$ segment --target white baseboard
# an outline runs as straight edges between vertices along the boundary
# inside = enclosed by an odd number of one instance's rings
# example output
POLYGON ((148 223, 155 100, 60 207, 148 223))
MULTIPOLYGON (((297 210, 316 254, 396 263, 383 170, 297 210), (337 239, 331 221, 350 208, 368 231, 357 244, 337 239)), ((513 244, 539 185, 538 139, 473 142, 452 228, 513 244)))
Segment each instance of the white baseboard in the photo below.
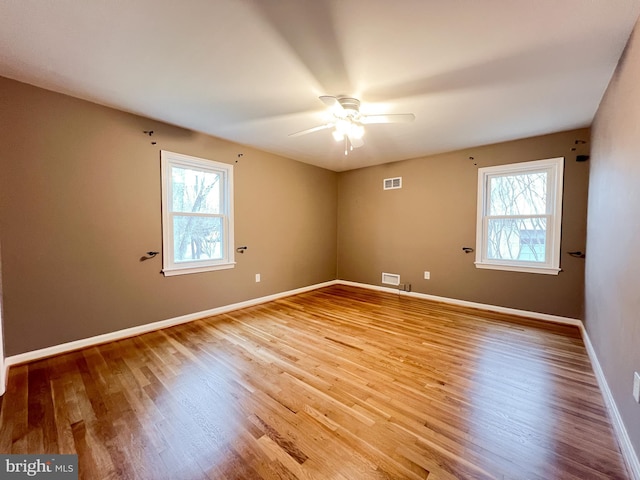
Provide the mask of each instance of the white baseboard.
POLYGON ((8 370, 9 366, 6 364, 6 360, 2 357, 0 357, 0 396, 4 395, 4 394, 6 390, 6 380, 8 376, 8 370))
POLYGON ((5 365, 4 344, 3 317, 2 316, 3 313, 2 308, 2 300, 0 296, 0 396, 4 395, 6 388, 6 379, 8 375, 8 366, 5 365))
POLYGON ((4 359, 4 368, 0 368, 0 390, 3 394, 6 383, 7 371, 10 366, 37 360, 83 348, 89 347, 138 335, 208 317, 275 300, 281 298, 337 284, 345 285, 393 293, 399 293, 412 297, 509 314, 574 325, 582 327, 582 323, 580 320, 546 314, 460 300, 413 292, 400 292, 396 289, 368 284, 339 280, 334 280, 326 282, 228 305, 147 324, 61 344, 8 357, 4 359))
POLYGON ((412 292, 405 292, 392 288, 339 280, 335 283, 409 296, 456 305, 521 316, 547 321, 577 326, 580 331, 597 380, 610 416, 621 452, 632 480, 640 480, 640 462, 629 437, 612 394, 610 390, 596 354, 586 330, 582 321, 577 319, 490 305, 412 292))
POLYGON ((337 284, 381 291, 455 305, 514 315, 577 326, 580 330, 599 385, 609 412, 625 462, 633 480, 640 480, 640 462, 634 450, 590 340, 582 322, 576 319, 528 311, 412 292, 405 292, 392 288, 341 280, 334 280, 241 302, 152 323, 121 330, 7 357, 3 361, 0 357, 0 395, 4 394, 6 387, 7 373, 10 366, 28 362, 76 350, 130 337, 247 307, 337 284))
MULTIPOLYGON (((135 336, 208 317, 264 303, 289 296, 302 293, 335 284, 335 280, 322 283, 240 302, 160 321, 129 328, 91 337, 7 357, 4 361, 5 365, 4 372, 11 366, 42 359, 80 349, 135 336)), ((4 380, 1 386, 3 392, 6 385, 4 380)))
POLYGON ((605 401, 618 441, 626 465, 630 475, 633 480, 640 480, 640 461, 636 453, 629 437, 621 416, 607 382, 595 351, 585 328, 582 325, 580 328, 583 340, 593 367, 594 372, 605 401))
POLYGON ((381 291, 434 301, 438 302, 496 312, 536 319, 551 322, 572 325, 582 327, 582 321, 578 319, 553 315, 511 308, 492 305, 426 294, 415 292, 407 292, 393 288, 347 281, 339 280, 335 283, 339 284, 381 291))

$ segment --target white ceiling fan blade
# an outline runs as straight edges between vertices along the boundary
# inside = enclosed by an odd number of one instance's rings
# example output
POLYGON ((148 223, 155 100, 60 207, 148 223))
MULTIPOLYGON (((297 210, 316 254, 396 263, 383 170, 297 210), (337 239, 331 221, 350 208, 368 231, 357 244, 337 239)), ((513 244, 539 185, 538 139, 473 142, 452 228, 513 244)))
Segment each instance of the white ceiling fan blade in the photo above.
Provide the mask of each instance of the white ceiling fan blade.
POLYGON ((375 115, 365 115, 361 116, 360 121, 363 124, 377 124, 400 123, 412 123, 415 119, 415 115, 410 113, 405 114, 397 114, 375 115))
POLYGON ((329 107, 333 107, 337 105, 340 105, 337 98, 333 96, 329 96, 325 95, 324 96, 320 96, 319 98, 325 105, 329 107))
POLYGON ((364 145, 364 142, 362 138, 358 138, 351 135, 348 135, 348 138, 350 143, 353 148, 358 148, 364 145))
POLYGON ((308 134, 333 127, 334 123, 330 123, 322 125, 321 125, 290 134, 287 136, 291 137, 295 137, 304 135, 308 134))

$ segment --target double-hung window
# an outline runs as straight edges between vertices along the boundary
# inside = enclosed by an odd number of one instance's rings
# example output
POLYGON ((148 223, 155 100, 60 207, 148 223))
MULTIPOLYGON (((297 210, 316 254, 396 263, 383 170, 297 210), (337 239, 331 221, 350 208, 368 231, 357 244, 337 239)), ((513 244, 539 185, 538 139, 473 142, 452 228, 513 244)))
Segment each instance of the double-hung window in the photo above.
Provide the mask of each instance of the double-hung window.
POLYGON ((161 150, 163 245, 163 273, 167 276, 234 268, 233 229, 233 166, 213 161, 161 150))
POLYGON ((513 164, 482 168, 478 172, 478 200, 476 254, 476 267, 482 268, 548 274, 558 274, 560 270, 560 247, 564 158, 554 158, 513 164))

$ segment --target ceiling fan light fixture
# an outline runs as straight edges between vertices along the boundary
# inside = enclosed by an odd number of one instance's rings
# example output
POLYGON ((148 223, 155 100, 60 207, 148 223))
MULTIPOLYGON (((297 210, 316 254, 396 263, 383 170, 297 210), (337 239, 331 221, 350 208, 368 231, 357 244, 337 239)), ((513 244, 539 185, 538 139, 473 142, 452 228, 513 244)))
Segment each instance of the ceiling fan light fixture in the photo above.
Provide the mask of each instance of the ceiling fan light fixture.
POLYGON ((404 123, 414 122, 415 117, 413 113, 364 115, 360 114, 360 100, 351 97, 322 95, 318 98, 330 109, 330 120, 325 124, 303 130, 289 135, 295 137, 327 129, 332 129, 331 133, 336 142, 344 142, 345 146, 344 153, 346 155, 355 148, 363 147, 364 143, 362 139, 365 133, 364 125, 371 124, 404 123))
POLYGON ((336 121, 335 129, 332 133, 333 138, 337 141, 342 141, 346 137, 357 139, 361 139, 364 134, 364 127, 361 125, 347 119, 341 119, 336 121))
POLYGON ((351 121, 347 119, 338 119, 335 124, 335 130, 343 135, 347 135, 351 132, 352 125, 351 121))
POLYGON ((352 123, 350 127, 350 130, 349 135, 354 138, 359 139, 361 139, 364 135, 365 131, 363 126, 358 124, 352 123))

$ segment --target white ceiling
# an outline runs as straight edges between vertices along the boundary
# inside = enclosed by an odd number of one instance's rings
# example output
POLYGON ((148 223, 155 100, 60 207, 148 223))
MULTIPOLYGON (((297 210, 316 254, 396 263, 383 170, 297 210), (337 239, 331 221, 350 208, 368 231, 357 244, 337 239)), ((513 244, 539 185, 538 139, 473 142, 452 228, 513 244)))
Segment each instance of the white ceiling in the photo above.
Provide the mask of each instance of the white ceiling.
POLYGON ((0 75, 59 92, 174 124, 338 171, 585 126, 589 125, 640 11, 640 0, 161 0, 0 0, 0 75), (363 145, 345 157, 342 145, 334 142, 329 129, 294 138, 287 135, 326 122, 326 108, 317 98, 321 95, 350 95, 362 100, 361 113, 415 113, 413 124, 368 125, 363 145))

